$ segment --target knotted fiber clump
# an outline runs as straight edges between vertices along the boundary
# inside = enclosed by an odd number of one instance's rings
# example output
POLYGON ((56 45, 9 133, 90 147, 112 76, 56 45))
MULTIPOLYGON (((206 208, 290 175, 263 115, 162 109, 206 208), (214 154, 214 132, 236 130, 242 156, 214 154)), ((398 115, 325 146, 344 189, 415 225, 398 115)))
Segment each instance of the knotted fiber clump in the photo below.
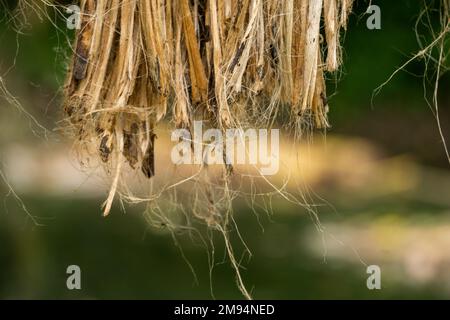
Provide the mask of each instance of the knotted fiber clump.
POLYGON ((155 126, 168 115, 176 127, 190 130, 193 119, 202 119, 212 127, 223 129, 247 124, 268 126, 279 114, 289 114, 288 122, 300 130, 307 128, 324 128, 328 127, 327 112, 328 107, 324 73, 336 71, 340 64, 339 32, 346 26, 353 0, 112 0, 81 0, 81 27, 77 33, 72 65, 68 73, 65 91, 65 111, 79 146, 94 145, 99 159, 105 163, 116 162, 117 172, 111 194, 106 203, 105 214, 109 211, 122 164, 125 160, 132 168, 139 169, 149 178, 155 174, 154 161, 155 126))

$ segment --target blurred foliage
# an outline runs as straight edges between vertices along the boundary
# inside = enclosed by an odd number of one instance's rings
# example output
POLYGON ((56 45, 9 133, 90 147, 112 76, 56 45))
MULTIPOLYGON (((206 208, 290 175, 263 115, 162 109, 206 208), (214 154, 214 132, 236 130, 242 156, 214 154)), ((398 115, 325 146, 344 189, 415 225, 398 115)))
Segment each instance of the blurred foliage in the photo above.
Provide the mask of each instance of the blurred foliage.
MULTIPOLYGON (((139 210, 131 210, 126 214, 115 214, 106 220, 92 212, 99 212, 98 201, 69 201, 52 198, 27 198, 26 201, 34 214, 47 218, 43 227, 34 227, 26 222, 23 212, 13 210, 0 216, 0 238, 2 245, 0 252, 0 298, 16 298, 143 299, 207 299, 211 298, 207 255, 204 248, 187 235, 176 235, 186 257, 193 267, 198 279, 198 284, 178 248, 173 242, 171 235, 164 231, 149 232, 139 210), (65 269, 71 264, 80 265, 82 272, 82 291, 68 291, 65 286, 66 276, 65 269)), ((302 240, 305 233, 311 231, 312 223, 310 219, 293 214, 293 208, 277 202, 277 214, 270 218, 264 214, 260 216, 266 230, 262 232, 253 213, 244 208, 240 208, 237 221, 248 245, 252 251, 253 257, 242 272, 247 284, 254 289, 255 299, 342 299, 439 298, 446 294, 444 288, 428 285, 417 286, 413 283, 407 284, 397 282, 387 273, 383 275, 383 291, 368 291, 365 285, 367 277, 365 266, 361 264, 354 265, 334 260, 326 262, 320 257, 311 255, 302 240)), ((221 263, 225 254, 219 237, 216 242, 216 265, 212 274, 212 286, 215 297, 219 299, 240 299, 241 295, 235 285, 233 272, 227 260, 221 263)), ((403 213, 410 218, 412 213, 421 211, 423 207, 420 202, 399 201, 393 198, 383 203, 367 203, 363 206, 348 210, 349 217, 365 210, 372 212, 372 216, 394 211, 403 213)), ((322 217, 328 221, 340 219, 330 211, 324 211, 322 217)), ((428 215, 439 214, 443 209, 426 207, 428 215)), ((370 214, 364 217, 364 222, 371 218, 370 214)))

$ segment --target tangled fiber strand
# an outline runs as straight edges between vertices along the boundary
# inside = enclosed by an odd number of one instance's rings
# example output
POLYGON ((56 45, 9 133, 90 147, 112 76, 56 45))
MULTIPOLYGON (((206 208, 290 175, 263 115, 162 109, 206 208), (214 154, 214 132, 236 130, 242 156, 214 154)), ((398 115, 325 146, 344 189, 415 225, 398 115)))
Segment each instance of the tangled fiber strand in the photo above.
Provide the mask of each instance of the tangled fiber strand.
MULTIPOLYGON (((432 78, 433 88, 432 101, 429 105, 434 115, 443 146, 448 161, 450 164, 450 155, 445 136, 442 129, 439 108, 438 96, 439 86, 439 80, 443 74, 447 72, 450 68, 449 62, 450 54, 450 0, 440 0, 440 1, 429 3, 430 4, 425 3, 425 8, 421 15, 421 19, 425 14, 429 20, 428 11, 431 5, 431 14, 438 15, 438 30, 436 33, 432 24, 428 24, 429 33, 432 35, 432 42, 428 49, 423 44, 417 31, 419 44, 422 50, 421 51, 425 56, 426 63, 433 62, 435 65, 435 74, 432 78)), ((427 75, 425 75, 425 82, 427 79, 427 75)), ((418 23, 422 20, 419 18, 418 23)))
POLYGON ((450 153, 447 145, 446 138, 442 129, 439 108, 438 94, 439 88, 439 81, 444 73, 448 72, 450 68, 449 62, 450 49, 450 0, 435 0, 427 1, 423 0, 423 9, 420 13, 416 23, 416 29, 415 27, 417 41, 421 49, 392 73, 392 74, 387 80, 374 90, 374 96, 380 92, 399 72, 404 70, 412 62, 418 60, 423 60, 425 67, 425 73, 423 79, 423 83, 425 98, 435 118, 441 140, 447 160, 450 164, 450 153), (430 84, 433 88, 431 102, 427 95, 427 89, 430 84))

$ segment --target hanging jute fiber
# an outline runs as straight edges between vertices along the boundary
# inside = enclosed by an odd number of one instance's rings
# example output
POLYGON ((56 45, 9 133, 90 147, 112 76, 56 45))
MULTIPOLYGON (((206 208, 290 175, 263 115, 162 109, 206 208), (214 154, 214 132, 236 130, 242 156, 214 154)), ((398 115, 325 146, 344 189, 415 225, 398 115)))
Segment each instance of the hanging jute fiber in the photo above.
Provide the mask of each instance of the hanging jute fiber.
POLYGON ((245 123, 268 124, 280 113, 288 114, 291 123, 299 130, 306 128, 326 128, 328 124, 327 115, 328 106, 324 74, 338 70, 341 59, 339 39, 340 30, 346 26, 353 0, 154 0, 150 1, 130 0, 81 0, 81 26, 76 35, 73 59, 65 88, 65 109, 72 131, 76 135, 79 146, 96 145, 98 157, 105 163, 115 161, 120 166, 122 156, 131 168, 139 169, 148 179, 155 175, 154 160, 155 126, 168 115, 175 127, 190 130, 193 119, 202 119, 214 128, 240 127, 245 123))

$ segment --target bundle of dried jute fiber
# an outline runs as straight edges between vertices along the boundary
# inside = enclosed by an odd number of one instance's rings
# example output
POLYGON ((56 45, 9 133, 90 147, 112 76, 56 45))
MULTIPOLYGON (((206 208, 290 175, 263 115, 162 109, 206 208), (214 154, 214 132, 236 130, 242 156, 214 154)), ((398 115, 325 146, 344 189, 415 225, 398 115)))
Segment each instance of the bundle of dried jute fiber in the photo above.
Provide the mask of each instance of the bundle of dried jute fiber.
POLYGON ((77 33, 73 59, 65 88, 65 110, 79 146, 94 145, 102 162, 107 163, 114 162, 117 173, 110 196, 106 203, 105 214, 109 213, 114 191, 122 164, 126 160, 131 167, 139 169, 149 178, 155 174, 154 161, 155 127, 168 113, 177 128, 190 129, 194 119, 206 120, 212 127, 223 129, 262 119, 269 121, 282 111, 287 111, 293 124, 300 128, 305 124, 310 128, 326 128, 328 107, 324 73, 336 71, 340 64, 339 32, 346 26, 353 0, 107 0, 81 0, 81 27, 77 33))

